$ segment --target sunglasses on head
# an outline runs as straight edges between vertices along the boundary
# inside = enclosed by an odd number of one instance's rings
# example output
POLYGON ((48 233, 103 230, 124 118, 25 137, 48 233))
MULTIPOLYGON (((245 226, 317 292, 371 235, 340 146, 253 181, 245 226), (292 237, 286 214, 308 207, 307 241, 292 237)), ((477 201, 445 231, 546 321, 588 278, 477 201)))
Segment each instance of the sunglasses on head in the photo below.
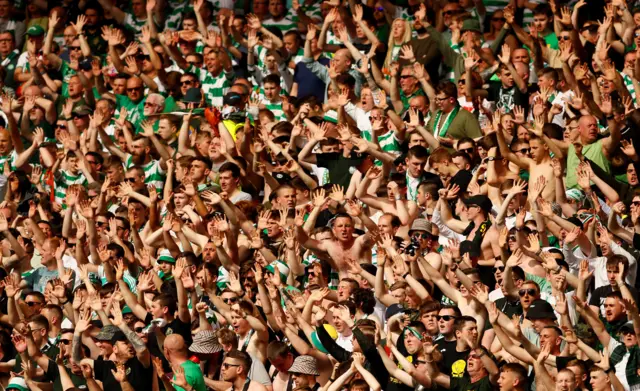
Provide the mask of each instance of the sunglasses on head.
POLYGON ((529 289, 522 289, 518 292, 520 297, 524 297, 525 295, 534 296, 535 296, 537 292, 535 289, 531 288, 529 289))
POLYGON ((446 321, 455 320, 456 318, 455 316, 449 315, 439 315, 436 317, 439 322, 441 320, 446 321))

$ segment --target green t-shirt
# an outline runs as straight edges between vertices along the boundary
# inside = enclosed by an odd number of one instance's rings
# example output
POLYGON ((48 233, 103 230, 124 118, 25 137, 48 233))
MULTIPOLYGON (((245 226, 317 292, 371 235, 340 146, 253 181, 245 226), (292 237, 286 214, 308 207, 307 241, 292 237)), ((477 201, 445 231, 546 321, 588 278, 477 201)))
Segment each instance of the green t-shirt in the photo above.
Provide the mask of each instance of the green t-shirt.
MULTIPOLYGON (((185 377, 189 385, 196 391, 206 391, 206 387, 204 382, 204 378, 199 365, 191 361, 187 360, 181 365, 185 372, 185 377)), ((185 390, 181 387, 174 385, 175 389, 179 391, 183 391, 185 390)), ((173 379, 175 380, 175 374, 173 379)))

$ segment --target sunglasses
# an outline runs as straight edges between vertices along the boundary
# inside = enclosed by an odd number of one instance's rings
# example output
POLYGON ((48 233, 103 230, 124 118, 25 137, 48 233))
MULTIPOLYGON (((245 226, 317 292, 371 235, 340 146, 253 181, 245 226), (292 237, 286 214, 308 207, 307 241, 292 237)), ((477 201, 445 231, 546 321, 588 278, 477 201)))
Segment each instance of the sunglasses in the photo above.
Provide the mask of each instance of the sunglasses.
POLYGON ((402 75, 401 74, 400 79, 406 79, 414 77, 413 75, 402 75))
POLYGON ((226 304, 230 303, 234 303, 238 302, 238 298, 236 297, 232 297, 234 298, 227 298, 223 299, 223 302, 228 303, 226 304))
POLYGON ((143 89, 142 85, 141 87, 139 87, 127 88, 127 91, 142 91, 143 89))
POLYGON ((317 274, 313 271, 309 271, 308 274, 309 277, 315 277, 316 275, 317 274))
POLYGON ((498 271, 503 272, 504 272, 505 268, 505 266, 498 266, 493 269, 494 273, 498 271))
POLYGON ((56 129, 60 128, 61 129, 65 129, 67 128, 66 124, 56 124, 56 129))
POLYGON ((518 291, 520 297, 524 297, 525 295, 534 296, 538 293, 537 292, 535 289, 522 289, 518 291))
POLYGON ((500 21, 504 22, 507 20, 503 17, 494 17, 493 16, 492 21, 500 21))
POLYGON ((35 302, 29 301, 31 302, 26 302, 26 304, 30 307, 32 307, 38 305, 42 305, 42 303, 40 302, 35 302))
POLYGON ((237 367, 241 366, 241 365, 225 363, 223 363, 222 366, 224 369, 227 369, 231 367, 237 367))
POLYGON ((180 84, 183 85, 189 85, 193 84, 193 81, 191 80, 187 80, 185 81, 181 81, 180 84))
POLYGON ((125 180, 124 178, 125 182, 133 183, 135 182, 135 178, 125 178, 125 180))
POLYGON ((66 339, 63 339, 59 340, 60 343, 64 345, 69 345, 71 342, 71 340, 66 339))
POLYGON ((96 222, 97 226, 98 227, 100 228, 108 226, 108 223, 106 222, 96 222))
POLYGON ((81 49, 81 47, 79 46, 70 46, 69 49, 75 51, 80 51, 81 49))
POLYGON ((516 241, 516 236, 508 236, 508 240, 511 241, 516 241))
POLYGON ((134 328, 134 330, 136 333, 140 333, 143 332, 144 328, 145 327, 138 327, 134 328))
POLYGON ((530 152, 530 148, 523 148, 515 151, 515 152, 524 153, 522 154, 528 153, 530 152))
POLYGON ((558 36, 558 38, 557 36, 558 40, 563 41, 569 41, 571 38, 567 36, 558 36))
POLYGON ((455 316, 449 315, 443 315, 441 316, 439 315, 436 317, 439 322, 441 320, 446 321, 455 320, 456 318, 455 316))
POLYGON ((466 84, 466 80, 464 79, 459 79, 458 82, 458 84, 462 84, 464 85, 466 84))
POLYGON ((427 239, 431 237, 432 236, 428 233, 414 233, 414 234, 410 236, 412 236, 412 238, 416 238, 427 239))
POLYGON ((456 10, 449 10, 451 11, 446 11, 442 14, 447 15, 453 15, 458 13, 458 11, 456 10))
POLYGON ((463 152, 468 154, 472 154, 474 150, 473 146, 472 148, 459 149, 459 152, 463 152))
POLYGON ((630 204, 633 206, 640 206, 640 201, 634 201, 630 204))

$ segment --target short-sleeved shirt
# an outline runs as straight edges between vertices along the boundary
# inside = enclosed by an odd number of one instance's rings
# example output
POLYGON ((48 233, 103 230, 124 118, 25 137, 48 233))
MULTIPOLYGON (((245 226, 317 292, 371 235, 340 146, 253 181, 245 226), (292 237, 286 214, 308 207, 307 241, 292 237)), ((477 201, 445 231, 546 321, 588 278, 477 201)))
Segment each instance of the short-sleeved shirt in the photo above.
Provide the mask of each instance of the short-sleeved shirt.
MULTIPOLYGON (((325 90, 326 86, 325 82, 312 73, 304 62, 300 62, 296 64, 294 72, 294 82, 298 84, 297 97, 305 97, 311 95, 315 96, 318 100, 319 103, 323 103, 325 98, 325 90)), ((325 57, 321 57, 316 61, 324 66, 328 66, 331 60, 325 57)))
POLYGON ((342 152, 336 153, 325 153, 316 155, 317 162, 317 166, 326 168, 329 170, 332 184, 337 184, 342 185, 346 190, 350 183, 351 177, 355 171, 357 166, 361 164, 366 155, 354 153, 349 157, 344 157, 342 152))
MULTIPOLYGON (((159 160, 153 160, 153 158, 150 162, 141 166, 143 168, 145 175, 145 179, 144 181, 145 185, 151 185, 155 187, 159 192, 163 189, 165 180, 166 172, 162 168, 159 160)), ((125 168, 128 170, 134 166, 133 160, 133 156, 131 154, 127 154, 125 161, 125 168)))
POLYGON ((213 75, 205 69, 194 67, 196 66, 192 66, 186 71, 196 74, 202 86, 203 93, 208 104, 220 108, 223 106, 223 97, 231 86, 231 81, 233 78, 233 73, 228 73, 223 71, 217 76, 213 75))
POLYGON ((504 88, 501 82, 495 82, 489 82, 488 93, 488 100, 496 102, 496 108, 505 110, 508 113, 512 111, 515 106, 521 106, 525 108, 528 107, 528 95, 520 91, 515 84, 510 88, 504 88))
MULTIPOLYGON (((199 365, 191 361, 188 360, 181 364, 181 366, 184 370, 187 383, 191 386, 193 390, 198 391, 206 391, 207 388, 204 382, 204 378, 201 370, 199 365)), ((174 388, 179 391, 183 391, 185 390, 181 387, 174 385, 174 388)), ((175 380, 175 374, 173 379, 175 380)))
MULTIPOLYGON (((53 382, 53 391, 64 391, 60 379, 60 372, 58 366, 54 360, 50 360, 47 370, 45 374, 45 379, 49 382, 53 382)), ((76 387, 81 389, 86 388, 86 382, 85 378, 81 375, 76 375, 71 371, 67 369, 66 373, 70 376, 71 380, 76 387)))
MULTIPOLYGON (((152 364, 145 368, 136 356, 128 360, 125 364, 125 370, 128 382, 131 384, 134 390, 152 390, 154 373, 152 364)), ((108 360, 96 360, 94 363, 94 369, 95 379, 103 382, 103 389, 111 391, 121 391, 122 389, 119 382, 115 379, 111 371, 115 371, 116 367, 115 362, 108 360)))
POLYGON ((37 268, 30 272, 23 274, 23 278, 31 289, 40 293, 44 293, 47 282, 51 280, 59 277, 58 270, 56 269, 50 271, 46 267, 42 266, 37 268))

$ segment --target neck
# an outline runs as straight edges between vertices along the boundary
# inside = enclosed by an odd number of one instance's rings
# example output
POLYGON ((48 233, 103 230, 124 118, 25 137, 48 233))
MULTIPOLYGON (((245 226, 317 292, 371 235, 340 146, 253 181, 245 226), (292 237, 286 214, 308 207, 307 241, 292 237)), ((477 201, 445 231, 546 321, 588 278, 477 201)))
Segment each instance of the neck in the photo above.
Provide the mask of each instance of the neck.
POLYGON ((471 374, 470 372, 471 383, 474 383, 480 380, 487 375, 482 371, 481 371, 478 373, 471 374))
POLYGON ((456 342, 456 351, 461 352, 462 352, 469 349, 467 345, 464 341, 457 339, 456 342))
MULTIPOLYGON (((48 271, 52 271, 57 269, 57 264, 58 263, 49 261, 48 263, 42 263, 47 269, 48 271)), ((55 259, 54 260, 55 262, 55 259)))
POLYGON ((61 328, 60 326, 53 324, 51 324, 50 327, 49 334, 48 332, 49 337, 54 338, 58 336, 60 332, 61 328))
POLYGON ((181 356, 179 357, 172 357, 170 361, 172 365, 173 366, 177 366, 181 365, 185 362, 187 361, 187 357, 181 356))
POLYGON ((240 390, 243 388, 244 384, 246 381, 246 376, 238 376, 233 382, 233 386, 234 390, 240 390))
POLYGON ((476 225, 477 226, 485 221, 487 219, 484 216, 479 214, 473 220, 473 221, 476 225))

